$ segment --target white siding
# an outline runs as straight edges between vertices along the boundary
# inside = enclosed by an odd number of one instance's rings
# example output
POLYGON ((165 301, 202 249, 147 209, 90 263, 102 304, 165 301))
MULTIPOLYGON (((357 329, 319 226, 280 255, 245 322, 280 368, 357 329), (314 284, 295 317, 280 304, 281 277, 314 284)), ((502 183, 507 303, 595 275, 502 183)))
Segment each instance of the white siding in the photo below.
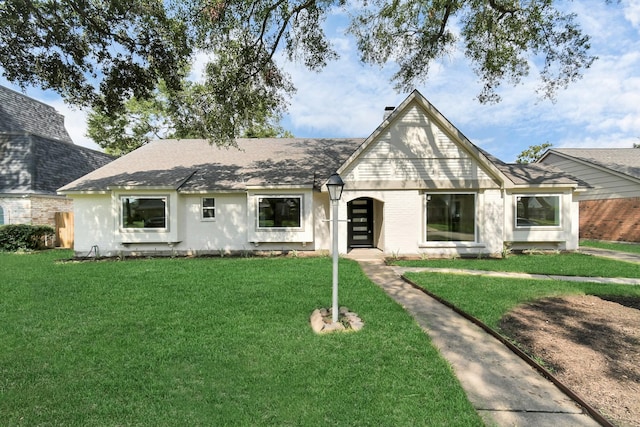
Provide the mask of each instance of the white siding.
POLYGON ((492 178, 465 149, 460 146, 452 137, 427 116, 418 104, 413 104, 390 125, 359 157, 357 161, 345 174, 345 182, 353 182, 355 186, 366 187, 362 182, 384 182, 387 187, 399 184, 404 186, 408 181, 423 188, 433 184, 441 188, 460 188, 463 184, 466 188, 482 186, 492 182, 492 178))

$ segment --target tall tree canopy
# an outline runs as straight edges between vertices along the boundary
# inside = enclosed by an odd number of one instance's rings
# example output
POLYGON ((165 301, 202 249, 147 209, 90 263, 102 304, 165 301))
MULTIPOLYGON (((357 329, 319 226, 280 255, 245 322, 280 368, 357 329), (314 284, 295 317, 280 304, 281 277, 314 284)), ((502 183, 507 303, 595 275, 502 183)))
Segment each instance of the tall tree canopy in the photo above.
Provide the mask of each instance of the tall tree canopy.
MULTIPOLYGON (((117 114, 107 114, 100 108, 94 109, 89 113, 87 123, 88 127, 87 134, 109 154, 118 156, 123 155, 140 147, 155 139, 177 138, 181 139, 202 137, 199 117, 194 117, 192 109, 182 107, 170 97, 170 92, 164 82, 160 82, 152 97, 145 99, 132 98, 126 101, 122 110, 117 114)), ((243 129, 239 136, 247 138, 260 138, 293 137, 291 133, 285 130, 278 124, 280 117, 265 114, 254 119, 252 125, 243 129)), ((185 79, 182 83, 182 88, 179 94, 179 98, 194 97, 203 89, 200 83, 192 82, 185 79)))
POLYGON ((181 74, 189 60, 193 47, 189 40, 187 23, 170 14, 161 0, 119 0, 101 1, 79 0, 3 0, 0 4, 0 66, 5 77, 10 81, 22 85, 34 85, 54 90, 72 104, 83 106, 98 106, 110 112, 116 112, 130 97, 147 98, 155 88, 158 81, 162 80, 172 89, 180 88, 181 74))
POLYGON ((541 93, 548 98, 577 78, 595 60, 589 53, 589 39, 576 24, 574 15, 561 11, 553 0, 370 0, 351 5, 345 0, 115 0, 0 0, 0 65, 7 80, 23 85, 31 84, 55 90, 71 103, 91 106, 114 118, 123 112, 125 103, 132 98, 142 100, 151 99, 161 80, 166 85, 169 104, 192 122, 188 128, 220 144, 230 143, 238 135, 271 117, 278 117, 284 110, 294 87, 276 58, 282 52, 289 60, 302 62, 311 70, 320 70, 337 55, 323 29, 323 23, 336 8, 343 8, 352 16, 349 31, 356 38, 363 62, 382 65, 392 60, 399 68, 393 79, 398 90, 407 90, 428 77, 431 64, 455 49, 462 48, 484 84, 478 99, 482 102, 499 101, 498 88, 503 81, 516 84, 530 72, 530 61, 535 58, 543 62, 540 73, 541 93), (196 50, 211 53, 204 82, 196 90, 184 91, 182 85, 185 67, 196 50))

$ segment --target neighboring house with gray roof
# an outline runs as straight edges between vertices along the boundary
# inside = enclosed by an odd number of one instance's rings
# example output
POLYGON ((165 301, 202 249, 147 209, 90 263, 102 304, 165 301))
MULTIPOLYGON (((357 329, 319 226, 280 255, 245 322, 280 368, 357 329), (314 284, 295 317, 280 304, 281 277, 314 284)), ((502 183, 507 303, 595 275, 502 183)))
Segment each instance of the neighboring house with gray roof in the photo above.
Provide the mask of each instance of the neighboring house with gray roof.
POLYGON ((64 126, 64 118, 52 107, 10 89, 0 86, 0 224, 27 224, 55 226, 55 212, 72 212, 72 200, 57 193, 58 188, 112 161, 114 157, 83 147, 74 145, 64 126))
POLYGON ((564 148, 547 150, 537 164, 550 165, 586 183, 586 190, 578 196, 580 207, 580 237, 586 239, 636 242, 640 242, 640 148, 564 148))
POLYGON ((388 254, 423 254, 435 256, 501 254, 505 247, 577 249, 578 208, 575 196, 580 184, 553 168, 542 165, 507 165, 474 146, 416 90, 384 119, 382 123, 367 139, 238 139, 238 148, 218 148, 203 140, 163 140, 150 143, 59 189, 60 193, 74 198, 76 253, 86 253, 96 246, 101 255, 178 253, 195 254, 258 250, 267 251, 317 251, 330 249, 330 201, 325 184, 332 172, 338 172, 346 184, 339 205, 339 250, 342 254, 355 247, 377 248, 388 254))

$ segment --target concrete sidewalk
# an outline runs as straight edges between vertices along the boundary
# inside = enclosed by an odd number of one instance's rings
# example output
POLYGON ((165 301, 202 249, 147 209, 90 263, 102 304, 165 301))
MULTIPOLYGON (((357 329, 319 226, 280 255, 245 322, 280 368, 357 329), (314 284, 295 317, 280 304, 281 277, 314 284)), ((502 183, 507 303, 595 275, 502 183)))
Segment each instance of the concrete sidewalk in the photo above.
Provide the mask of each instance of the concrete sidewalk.
POLYGON ((636 263, 640 264, 640 254, 616 251, 605 249, 586 247, 579 247, 578 252, 589 255, 608 258, 627 262, 636 263))
POLYGON ((349 258, 357 260, 366 274, 409 312, 429 336, 444 358, 449 362, 472 404, 488 426, 596 426, 600 425, 554 385, 496 339, 462 316, 405 282, 393 268, 385 265, 381 255, 371 252, 351 253, 349 258))
POLYGON ((612 278, 594 277, 572 276, 548 275, 508 272, 460 269, 442 268, 416 267, 402 267, 392 266, 398 275, 402 275, 407 272, 429 272, 457 274, 512 278, 521 279, 554 280, 582 282, 586 282, 608 284, 640 285, 640 279, 636 278, 612 278))

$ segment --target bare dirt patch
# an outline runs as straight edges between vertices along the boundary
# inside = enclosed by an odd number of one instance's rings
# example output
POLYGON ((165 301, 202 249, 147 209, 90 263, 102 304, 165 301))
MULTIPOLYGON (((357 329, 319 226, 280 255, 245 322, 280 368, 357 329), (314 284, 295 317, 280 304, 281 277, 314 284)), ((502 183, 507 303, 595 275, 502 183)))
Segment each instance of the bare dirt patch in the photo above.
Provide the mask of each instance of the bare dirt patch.
POLYGON ((525 351, 544 362, 557 378, 613 423, 619 426, 640 427, 640 299, 636 298, 581 296, 570 296, 559 298, 548 298, 518 307, 503 318, 500 325, 503 333, 517 341, 525 351))

